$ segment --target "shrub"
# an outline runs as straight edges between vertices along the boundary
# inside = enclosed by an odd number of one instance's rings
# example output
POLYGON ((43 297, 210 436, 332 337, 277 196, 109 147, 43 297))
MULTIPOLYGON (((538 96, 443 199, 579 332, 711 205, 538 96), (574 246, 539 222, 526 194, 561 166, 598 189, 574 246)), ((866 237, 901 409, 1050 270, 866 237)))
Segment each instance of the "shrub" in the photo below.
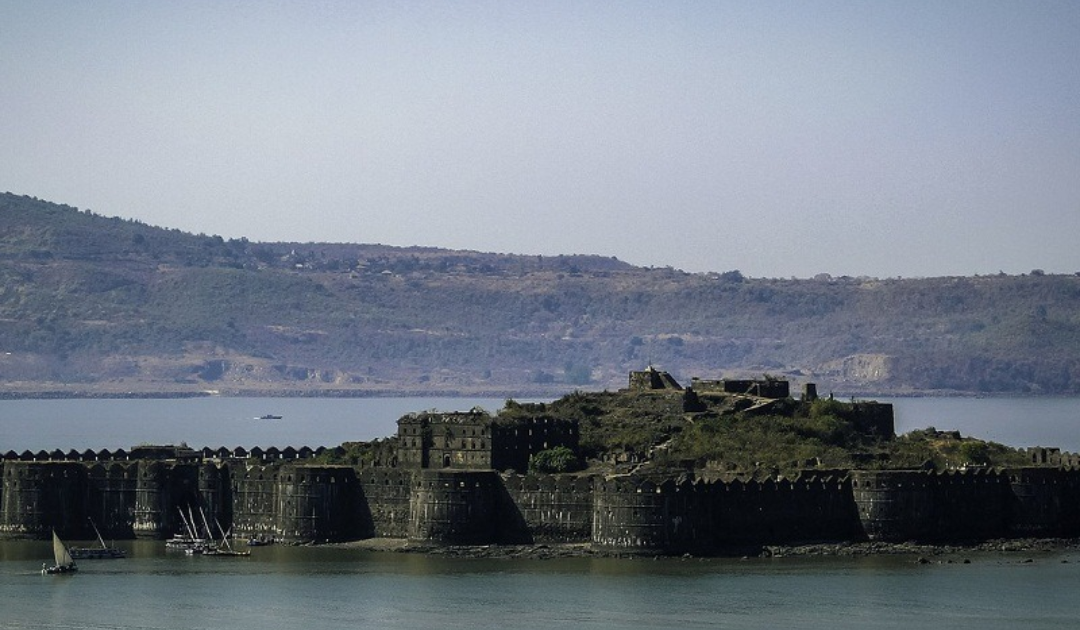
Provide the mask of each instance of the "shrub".
POLYGON ((991 463, 990 449, 987 443, 979 441, 966 441, 959 446, 959 455, 964 459, 964 463, 979 465, 985 465, 991 463))
POLYGON ((569 447, 559 446, 541 451, 532 455, 529 462, 529 471, 535 473, 563 473, 581 469, 581 465, 576 455, 569 447))

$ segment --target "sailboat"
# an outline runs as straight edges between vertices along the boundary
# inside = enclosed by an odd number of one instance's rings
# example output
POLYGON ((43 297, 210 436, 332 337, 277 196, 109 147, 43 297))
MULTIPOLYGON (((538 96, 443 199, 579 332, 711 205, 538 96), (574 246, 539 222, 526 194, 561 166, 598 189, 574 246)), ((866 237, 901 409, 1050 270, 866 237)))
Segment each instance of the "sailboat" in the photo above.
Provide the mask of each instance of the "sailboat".
POLYGON ((74 560, 66 547, 53 529, 53 548, 55 564, 50 567, 43 563, 42 574, 62 574, 73 573, 77 571, 77 567, 74 560))
POLYGON ((251 551, 247 550, 237 550, 232 547, 229 541, 232 529, 231 526, 229 532, 225 532, 219 523, 215 518, 215 522, 222 537, 222 543, 215 548, 205 551, 204 555, 212 556, 243 557, 251 556, 251 551))
POLYGON ((182 551, 189 555, 193 555, 200 554, 211 546, 209 540, 201 537, 197 534, 194 517, 190 510, 190 506, 188 506, 190 519, 184 515, 183 509, 178 509, 181 519, 183 523, 185 532, 176 534, 166 542, 166 550, 173 550, 182 551))
POLYGON ((124 558, 126 554, 125 550, 107 546, 94 522, 90 518, 90 522, 101 546, 99 547, 73 547, 69 550, 72 558, 79 559, 115 559, 124 558))

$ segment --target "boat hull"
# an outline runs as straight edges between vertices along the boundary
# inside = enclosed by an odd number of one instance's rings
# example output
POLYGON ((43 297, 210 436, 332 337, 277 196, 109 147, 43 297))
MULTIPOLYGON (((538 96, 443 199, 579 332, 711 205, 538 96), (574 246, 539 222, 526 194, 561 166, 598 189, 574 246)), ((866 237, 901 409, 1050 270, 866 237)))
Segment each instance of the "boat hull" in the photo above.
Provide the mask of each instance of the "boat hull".
POLYGON ((73 559, 121 559, 126 557, 126 551, 114 548, 71 548, 69 551, 73 559))

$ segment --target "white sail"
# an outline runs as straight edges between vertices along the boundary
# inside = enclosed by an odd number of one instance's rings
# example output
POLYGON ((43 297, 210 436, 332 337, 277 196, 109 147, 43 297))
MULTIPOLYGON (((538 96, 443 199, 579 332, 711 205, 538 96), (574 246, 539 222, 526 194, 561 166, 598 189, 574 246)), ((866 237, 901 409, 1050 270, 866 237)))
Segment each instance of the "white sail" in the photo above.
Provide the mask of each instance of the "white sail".
POLYGON ((67 548, 59 538, 54 529, 53 534, 53 547, 55 563, 59 567, 74 565, 74 561, 67 548))

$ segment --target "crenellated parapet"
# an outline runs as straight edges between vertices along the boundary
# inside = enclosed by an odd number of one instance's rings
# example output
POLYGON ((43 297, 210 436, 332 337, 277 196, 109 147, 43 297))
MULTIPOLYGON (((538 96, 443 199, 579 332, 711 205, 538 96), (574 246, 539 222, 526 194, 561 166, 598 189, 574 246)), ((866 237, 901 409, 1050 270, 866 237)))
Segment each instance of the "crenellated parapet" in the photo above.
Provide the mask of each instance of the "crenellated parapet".
POLYGON ((929 537, 933 540, 972 541, 1008 536, 1011 530, 1011 523, 1015 518, 1008 500, 1010 491, 1006 477, 998 471, 978 468, 969 470, 951 471, 929 474, 933 491, 933 517, 929 537))
POLYGON ((869 540, 896 541, 926 539, 932 535, 934 519, 934 488, 936 480, 932 474, 924 471, 851 471, 852 490, 859 518, 866 536, 869 540))
POLYGON ((971 541, 1000 537, 1074 536, 1080 531, 1080 473, 1076 469, 1054 468, 1021 468, 1002 470, 979 469, 938 473, 923 471, 851 471, 853 493, 864 533, 871 540, 971 541))
POLYGON ((506 543, 572 543, 590 540, 593 520, 593 476, 527 474, 504 473, 501 477, 501 485, 499 495, 499 541, 506 543))
POLYGON ((440 470, 421 470, 414 476, 413 490, 410 496, 410 520, 408 534, 409 540, 454 544, 488 544, 496 541, 496 487, 499 481, 498 474, 493 471, 460 471, 444 469, 440 470))
POLYGON ((407 538, 409 529, 411 496, 414 486, 415 471, 392 468, 363 468, 358 470, 358 478, 362 495, 359 507, 360 512, 358 520, 362 527, 361 537, 407 538))
POLYGON ((686 478, 661 480, 630 475, 597 477, 594 484, 594 515, 591 543, 598 548, 669 552, 712 547, 714 531, 710 528, 713 487, 710 483, 692 481, 686 478))
POLYGON ((1019 536, 1056 536, 1073 535, 1079 525, 1077 513, 1080 508, 1080 498, 1078 490, 1080 483, 1080 472, 1076 469, 1032 468, 1016 468, 1003 471, 1009 487, 1009 511, 1012 516, 1010 530, 1019 536))
POLYGON ((277 529, 277 502, 276 498, 278 466, 270 465, 245 465, 236 467, 231 473, 232 521, 234 530, 239 534, 248 537, 272 538, 277 529))
POLYGON ((1063 451, 1059 448, 1041 447, 1033 447, 1026 449, 1021 449, 1029 456, 1031 465, 1040 466, 1049 466, 1067 468, 1075 468, 1080 467, 1080 454, 1063 451))
POLYGON ((660 475, 521 474, 491 470, 435 469, 314 465, 302 460, 184 460, 6 461, 0 467, 0 537, 46 538, 53 528, 65 537, 88 537, 91 518, 109 538, 142 537, 161 539, 183 530, 183 515, 240 537, 258 537, 298 543, 345 540, 374 537, 404 538, 431 544, 487 544, 580 543, 607 550, 653 553, 703 553, 750 545, 876 540, 887 541, 968 542, 1003 537, 1080 535, 1080 468, 958 469, 946 472, 865 470, 804 472, 793 478, 736 476, 713 479, 686 474, 660 475))
POLYGON ((362 494, 355 468, 347 466, 316 466, 291 464, 251 465, 239 464, 229 467, 231 477, 230 500, 233 528, 238 535, 290 542, 323 542, 358 538, 363 531, 355 517, 362 494))
MULTIPOLYGON (((161 538, 184 531, 183 518, 192 518, 208 506, 202 492, 219 486, 216 476, 223 474, 216 466, 210 471, 204 470, 202 465, 193 461, 139 460, 137 473, 133 530, 136 536, 142 538, 161 538)), ((217 516, 212 512, 206 518, 217 516)), ((216 494, 208 498, 216 499, 216 494)))
POLYGON ((88 490, 88 472, 86 467, 77 463, 59 462, 9 462, 3 466, 3 489, 0 498, 0 536, 8 538, 46 538, 54 528, 61 531, 84 531, 87 514, 88 490))
POLYGON ((138 463, 129 461, 100 461, 88 466, 88 515, 103 535, 112 538, 130 538, 134 536, 134 522, 138 477, 138 463))
POLYGON ((307 446, 297 447, 288 446, 284 448, 271 447, 264 449, 257 447, 250 449, 239 447, 230 448, 225 447, 193 449, 182 445, 142 445, 133 447, 129 450, 121 449, 112 450, 108 449, 78 451, 74 449, 64 451, 59 449, 17 452, 10 450, 0 454, 0 461, 47 462, 113 462, 138 461, 151 459, 160 460, 193 462, 200 461, 224 461, 249 459, 272 463, 281 461, 304 460, 315 458, 332 449, 324 447, 311 448, 307 446))
POLYGON ((717 503, 715 522, 718 542, 722 544, 784 543, 850 539, 858 534, 857 517, 849 482, 845 476, 832 473, 824 474, 810 474, 804 473, 793 479, 736 479, 716 485, 717 503))
POLYGON ((326 466, 284 465, 278 472, 276 489, 278 505, 278 537, 290 541, 323 541, 344 540, 357 537, 358 529, 350 516, 356 512, 355 507, 359 490, 354 468, 344 466, 326 466))

